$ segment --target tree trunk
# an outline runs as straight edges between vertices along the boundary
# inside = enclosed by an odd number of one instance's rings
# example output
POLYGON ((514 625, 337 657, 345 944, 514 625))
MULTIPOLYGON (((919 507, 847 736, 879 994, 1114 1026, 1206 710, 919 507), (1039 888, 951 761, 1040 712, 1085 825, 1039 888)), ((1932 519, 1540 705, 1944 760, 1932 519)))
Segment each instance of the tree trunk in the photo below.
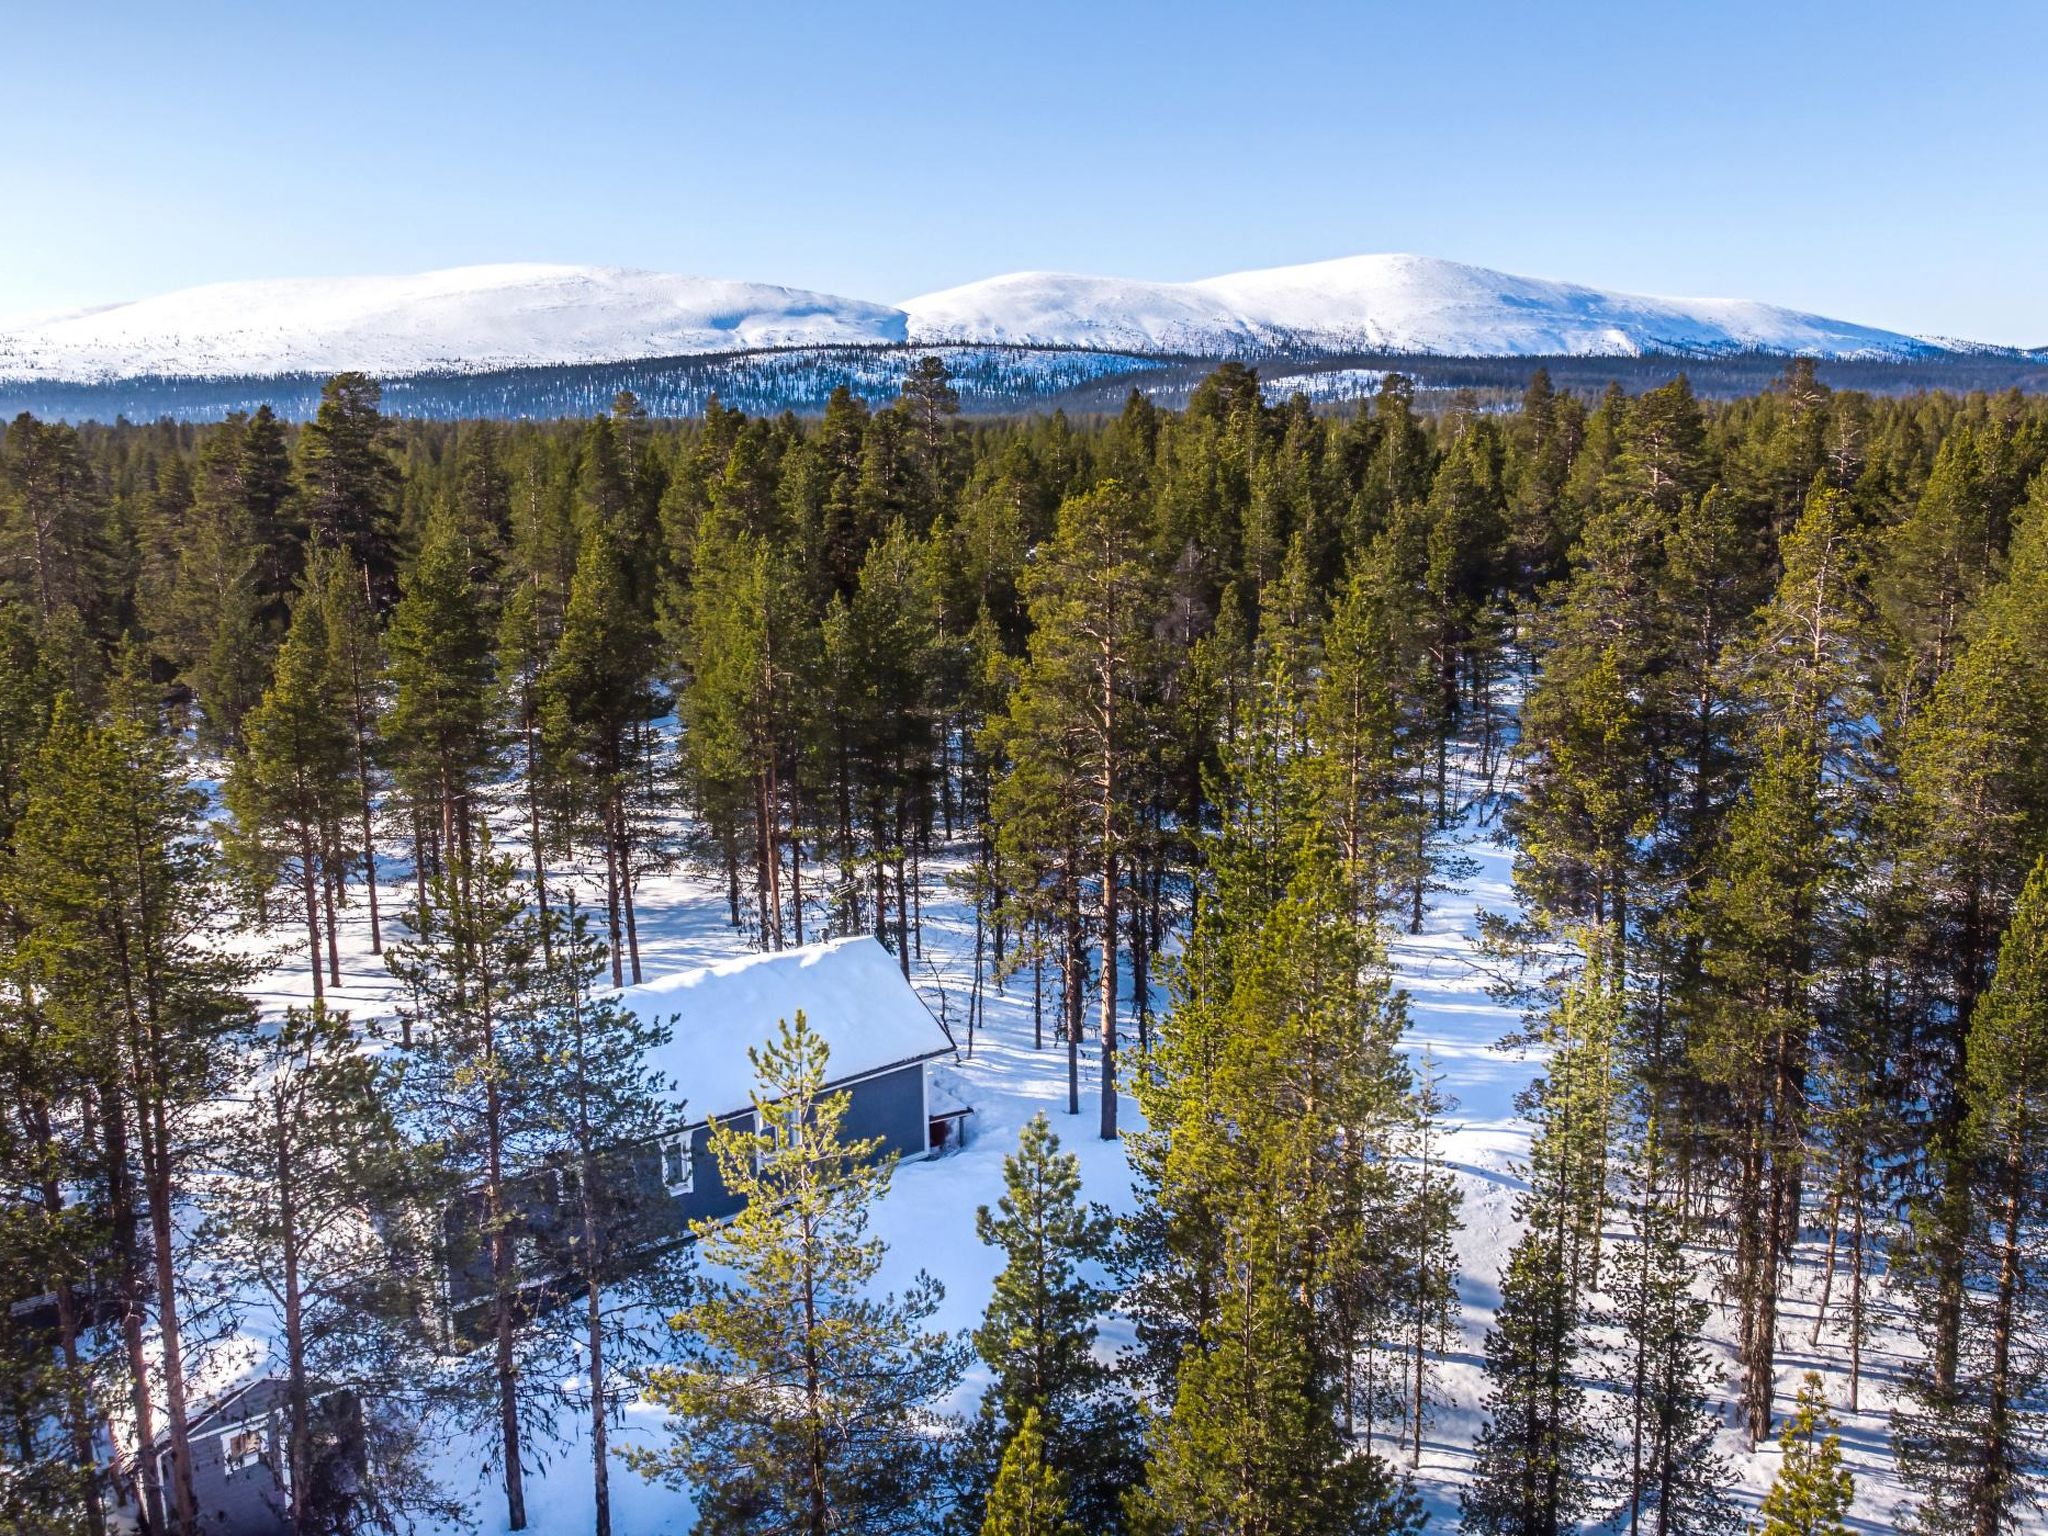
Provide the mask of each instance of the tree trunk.
POLYGON ((145 1117, 142 1149, 149 1204, 156 1286, 158 1290, 157 1315, 168 1433, 173 1463, 172 1499, 175 1529, 183 1536, 197 1536, 199 1515, 194 1486, 180 1316, 175 1293, 176 1269, 173 1211, 175 1194, 170 1174, 170 1137, 161 1099, 153 1095, 145 1117))
POLYGON ((378 869, 374 837, 373 808, 367 737, 367 717, 358 682, 354 707, 354 725, 366 887, 373 955, 382 953, 379 899, 377 887, 378 869))
POLYGON ((300 859, 305 918, 309 942, 309 960, 314 1000, 319 1003, 324 997, 325 983, 322 964, 317 862, 311 828, 302 822, 299 828, 300 859))
MULTIPOLYGON (((615 988, 624 985, 624 969, 616 843, 607 824, 603 838, 605 863, 607 922, 612 983, 615 988)), ((609 809, 605 817, 609 824, 609 809)))
POLYGON ((1100 993, 1100 1138, 1113 1141, 1117 1135, 1116 1039, 1119 929, 1119 876, 1114 804, 1119 788, 1115 751, 1116 705, 1114 661, 1105 642, 1101 668, 1102 710, 1101 804, 1099 834, 1101 838, 1102 971, 1100 993))
MULTIPOLYGON (((514 1331, 515 1281, 511 1240, 504 1203, 503 1130, 498 1090, 494 1078, 487 1084, 485 1102, 486 1173, 485 1212, 489 1227, 493 1285, 492 1314, 495 1375, 498 1389, 501 1444, 509 1530, 518 1531, 526 1527, 514 1331)), ((486 1072, 495 1072, 494 1051, 487 1021, 484 1052, 486 1072)))
POLYGON ((290 1485, 288 1491, 291 1531, 307 1531, 307 1504, 312 1475, 311 1454, 310 1390, 307 1378, 302 1295, 298 1269, 299 1253, 294 1171, 289 1147, 293 1128, 281 1121, 275 1123, 275 1170, 280 1212, 279 1241, 283 1257, 283 1315, 287 1377, 287 1464, 290 1485))

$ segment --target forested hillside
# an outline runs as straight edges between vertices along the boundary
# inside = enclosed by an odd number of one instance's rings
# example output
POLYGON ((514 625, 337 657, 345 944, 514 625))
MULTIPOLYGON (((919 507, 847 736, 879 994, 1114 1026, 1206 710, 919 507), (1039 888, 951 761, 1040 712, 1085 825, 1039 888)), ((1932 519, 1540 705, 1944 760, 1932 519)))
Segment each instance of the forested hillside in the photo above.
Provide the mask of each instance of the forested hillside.
POLYGON ((675 1431, 610 1471, 685 1489, 707 1530, 1326 1534, 1407 1530, 1423 1517, 1412 1483, 1463 1309, 1485 1294, 1485 1407, 1461 1501, 1470 1532, 1725 1531, 1743 1520, 1715 1433, 1787 1447, 1761 1516, 1770 1532, 1835 1531, 1849 1506, 1830 1415, 1883 1386, 1903 1527, 1980 1536, 2027 1527, 2048 1480, 2048 407, 2037 396, 1851 394, 1796 363, 1764 393, 1707 404, 1678 382, 1586 400, 1537 377, 1514 409, 1419 397, 1398 374, 1355 412, 1268 403, 1253 370, 1227 363, 1171 412, 1134 392, 1119 416, 965 421, 943 362, 928 359, 884 409, 837 391, 821 415, 651 421, 630 394, 592 420, 445 423, 388 419, 371 380, 337 376, 304 426, 259 409, 211 426, 9 424, 0 440, 0 1240, 5 1516, 21 1530, 105 1532, 118 1499, 196 1534, 188 1432, 205 1396, 197 1343, 262 1310, 288 1387, 290 1517, 302 1532, 435 1525, 470 1496, 437 1476, 437 1435, 488 1443, 503 1492, 481 1516, 518 1530, 551 1427, 580 1421, 598 1462, 544 1470, 591 1481, 606 1532, 605 1430, 630 1410, 675 1431), (732 1133, 718 1155, 765 1196, 694 1256, 617 1242, 586 1192, 582 1283, 538 1308, 520 1233, 487 1227, 492 1294, 472 1349, 438 1325, 442 1205, 542 1168, 588 1177, 652 1117, 640 1035, 604 992, 644 978, 649 892, 677 870, 716 882, 737 939, 767 949, 868 932, 918 975, 937 908, 968 914, 968 1022, 1006 984, 1065 1073, 1068 1141, 1120 1138, 1137 1194, 1113 1222, 1035 1122, 975 1227, 1004 1267, 970 1338, 941 1333, 923 1284, 880 1297, 866 1211, 888 1178, 844 1156, 814 1039, 799 1027, 761 1062, 779 1134, 732 1133), (1389 956, 1470 873, 1459 831, 1479 817, 1512 844, 1514 902, 1480 922, 1471 953, 1533 1065, 1511 1252, 1461 1292, 1444 1099, 1389 956), (315 1385, 347 1377, 382 1405, 347 1476, 331 1477, 315 1385), (1825 1275, 1798 1342, 1843 1362, 1825 1386, 1788 1366, 1788 1287, 1801 1263, 1825 1275), (1867 1360, 1878 1294, 1907 1309, 1916 1347, 1880 1384, 1867 1360), (328 999, 365 963, 393 981, 391 1017, 355 1020, 328 999), (268 1007, 255 978, 278 962, 304 973, 308 1006, 268 1007), (970 1358, 987 1395, 955 1401, 970 1358))

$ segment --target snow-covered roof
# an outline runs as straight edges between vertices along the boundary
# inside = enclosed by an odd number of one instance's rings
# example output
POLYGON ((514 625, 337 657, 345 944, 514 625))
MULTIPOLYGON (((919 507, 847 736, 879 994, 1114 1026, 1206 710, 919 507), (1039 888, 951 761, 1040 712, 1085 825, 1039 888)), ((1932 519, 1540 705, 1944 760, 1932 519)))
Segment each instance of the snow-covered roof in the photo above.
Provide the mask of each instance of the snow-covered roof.
POLYGON ((620 1001, 636 1015, 671 1022, 672 1039, 650 1054, 648 1064, 671 1080, 691 1122, 746 1109, 757 1080, 747 1052, 775 1039, 780 1022, 802 1013, 830 1047, 829 1080, 836 1083, 952 1052, 952 1042, 902 973, 898 961, 872 937, 854 936, 777 952, 756 954, 654 979, 619 992, 620 1001))

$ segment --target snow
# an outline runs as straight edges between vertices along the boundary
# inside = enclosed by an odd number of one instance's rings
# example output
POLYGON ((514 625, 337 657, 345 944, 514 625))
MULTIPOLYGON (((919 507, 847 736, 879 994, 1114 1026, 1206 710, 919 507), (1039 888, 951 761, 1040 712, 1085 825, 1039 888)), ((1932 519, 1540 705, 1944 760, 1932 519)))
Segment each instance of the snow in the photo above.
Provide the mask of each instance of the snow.
POLYGON ((1443 355, 1637 355, 1648 352, 1713 353, 1754 350, 1838 357, 1913 357, 1939 350, 1915 338, 1751 301, 1644 297, 1513 275, 1431 257, 1388 253, 1232 274, 1189 283, 1163 283, 1040 272, 1009 274, 905 301, 913 342, 961 341, 1136 350, 1202 356, 1264 351, 1429 353, 1443 355))
MULTIPOLYGON (((1427 915, 1421 934, 1393 936, 1388 957, 1410 1004, 1410 1056, 1429 1056, 1454 1100, 1438 1149, 1463 1191, 1458 1251, 1461 1316, 1458 1334, 1438 1367, 1435 1407, 1414 1478, 1438 1531, 1458 1528, 1457 1493, 1472 1474, 1471 1445, 1483 1422, 1483 1347, 1508 1253, 1519 1233, 1512 1213, 1531 1136, 1515 1100, 1541 1070, 1541 1060, 1499 1044, 1520 1019, 1487 995, 1488 977, 1472 944, 1481 912, 1513 913, 1512 852, 1484 800, 1466 810, 1453 834, 1468 867, 1427 915)), ((978 1324, 1000 1262, 975 1236, 974 1212, 1002 1195, 1002 1164, 1030 1116, 1042 1111, 1080 1164, 1084 1197, 1123 1214, 1135 1203, 1124 1147, 1095 1135, 1097 1068, 1083 1050, 1081 1115, 1066 1114, 1066 1055, 1048 1031, 1044 1049, 1034 1049, 1029 969, 986 991, 977 1028, 966 1029, 974 950, 973 917, 945 880, 970 857, 964 849, 925 864, 924 943, 912 966, 918 992, 960 1048, 957 1060, 931 1063, 935 1103, 953 1098, 972 1106, 965 1148, 942 1158, 901 1162, 870 1226, 889 1247, 878 1286, 899 1291, 922 1269, 941 1279, 946 1293, 932 1325, 958 1331, 978 1324)), ((849 1033, 833 1020, 887 1014, 875 1037, 929 1044, 944 1038, 929 1016, 914 1026, 897 961, 866 938, 827 941, 824 959, 758 955, 729 923, 722 880, 685 869, 648 878, 638 889, 641 949, 654 980, 625 995, 696 1030, 693 1004, 717 998, 705 1021, 746 1018, 727 1046, 800 1007, 848 1053, 870 1026, 849 1033)), ((1878 1335, 1866 1349, 1861 1411, 1846 1412, 1846 1355, 1832 1321, 1817 1347, 1808 1343, 1826 1234, 1808 1230, 1782 1307, 1778 1399, 1782 1412, 1807 1368, 1824 1374, 1858 1490, 1853 1529, 1889 1532, 1900 1492, 1887 1441, 1891 1386, 1911 1343, 1880 1283, 1874 1291, 1878 1335)), ((588 1433, 566 1412, 560 1442, 538 1447, 546 1462, 527 1476, 530 1529, 544 1536, 592 1528, 588 1433)), ((1752 1508, 1779 1464, 1774 1443, 1749 1451, 1734 1426, 1734 1312, 1718 1304, 1709 1323, 1726 1426, 1720 1438, 1737 1494, 1752 1508)), ((343 915, 344 984, 328 997, 362 1021, 390 1014, 398 990, 369 948, 365 906, 358 898, 343 915)), ((685 1535, 695 1524, 689 1497, 613 1467, 614 1528, 641 1536, 685 1535)), ((439 1466, 448 1490, 470 1501, 481 1536, 505 1531, 502 1493, 481 1443, 454 1438, 442 1444, 439 1466)), ((208 1396, 231 1385, 227 1363, 256 1368, 268 1324, 254 1306, 235 1345, 209 1364, 208 1396)), ((258 993, 268 1011, 310 995, 302 957, 281 951, 258 993)), ((660 1411, 645 1402, 629 1405, 613 1443, 656 1445, 665 1437, 660 1411)), ((707 1111, 714 1092, 685 1038, 672 1067, 687 1093, 707 1111)), ((946 1407, 970 1413, 987 1379, 977 1363, 946 1407)), ((390 934, 408 903, 410 885, 396 879, 381 887, 390 934)), ((1099 1348, 1108 1356, 1132 1339, 1127 1319, 1105 1318, 1099 1348)), ((1700 1254, 1700 1294, 1714 1296, 1715 1262, 1700 1254)), ((600 873, 558 871, 557 880, 595 886, 600 873)), ((1128 1094, 1121 1101, 1126 1130, 1136 1122, 1128 1094)), ((502 851, 520 852, 509 830, 502 851)), ((848 1061, 835 1048, 835 1076, 848 1061)))
POLYGON ((800 346, 885 343, 904 340, 904 316, 890 307, 784 287, 598 266, 499 263, 412 275, 225 282, 0 329, 0 379, 97 381, 138 376, 267 376, 359 370, 386 376, 639 359, 800 346))
POLYGON ((616 994, 626 1010, 648 1020, 672 1021, 670 1041, 649 1054, 648 1065, 678 1087, 693 1121, 746 1109, 757 1080, 748 1052, 775 1040, 780 1021, 793 1022, 800 1011, 830 1047, 829 1075, 835 1083, 950 1052, 954 1045, 904 976, 897 960, 872 937, 851 936, 774 953, 750 954, 628 987, 616 994))
POLYGON ((1362 255, 1175 284, 1035 271, 998 276, 892 306, 791 288, 612 267, 523 263, 471 266, 416 275, 228 281, 70 313, 0 321, 0 381, 97 382, 147 377, 252 378, 358 370, 386 377, 827 347, 923 345, 1008 346, 1197 357, 1370 352, 1489 355, 1775 352, 1842 358, 1915 358, 1960 347, 1745 300, 1650 298, 1524 277, 1420 255, 1362 255))

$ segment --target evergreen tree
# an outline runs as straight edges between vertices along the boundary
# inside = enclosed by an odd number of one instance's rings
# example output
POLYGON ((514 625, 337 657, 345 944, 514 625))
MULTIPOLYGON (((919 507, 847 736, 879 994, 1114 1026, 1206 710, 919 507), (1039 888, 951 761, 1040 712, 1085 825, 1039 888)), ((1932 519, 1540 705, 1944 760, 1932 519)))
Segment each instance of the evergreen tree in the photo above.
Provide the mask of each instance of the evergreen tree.
POLYGON ((1526 1094, 1522 1107, 1537 1121, 1525 1191, 1515 1212, 1526 1228, 1510 1254, 1501 1282, 1501 1302, 1485 1341, 1487 1422, 1474 1446, 1478 1470, 1460 1498, 1465 1528, 1489 1536, 1554 1536, 1573 1527, 1588 1511, 1595 1491, 1593 1461, 1599 1445, 1588 1409, 1582 1355, 1606 1200, 1606 1149, 1612 1117, 1612 999, 1597 960, 1590 961, 1549 1017, 1546 1034, 1551 1053, 1548 1073, 1526 1094))
POLYGON ((44 1015, 93 1076, 94 1125, 135 1433, 151 1445, 161 1421, 170 1449, 171 1487, 162 1488, 158 1457, 141 1458, 142 1505, 157 1527, 196 1536, 200 1516, 192 1485, 183 1271, 189 1243, 176 1218, 217 1133, 210 1107, 224 1092, 251 1014, 241 991, 251 968, 224 946, 217 917, 226 907, 220 871, 203 829, 201 803, 152 715, 132 707, 138 689, 131 673, 114 716, 94 724, 61 707, 28 768, 5 884, 5 906, 23 926, 14 950, 17 982, 33 988, 44 1015), (145 1346, 145 1317, 155 1321, 154 1347, 145 1346))
POLYGON ((1819 1376, 1809 1372, 1803 1379, 1793 1415, 1787 1419, 1780 1438, 1782 1463, 1760 1506, 1760 1536, 1849 1536, 1846 1520, 1855 1495, 1852 1475, 1843 1467, 1837 1423, 1827 1407, 1819 1376))
POLYGON ((642 980, 634 888, 637 882, 636 848, 644 853, 642 824, 653 799, 649 722, 656 709, 650 682, 653 633, 635 603, 622 550, 602 525, 585 535, 560 633, 538 685, 543 747, 551 766, 574 801, 595 817, 595 834, 603 852, 609 947, 614 985, 642 980))
POLYGON ((384 665, 381 636, 369 602, 367 573, 350 568, 345 561, 331 557, 317 564, 313 589, 318 591, 327 641, 326 671, 328 688, 348 732, 350 766, 354 777, 360 826, 358 851, 362 863, 373 954, 382 954, 374 798, 382 778, 378 732, 384 665))
POLYGON ((702 1279, 673 1321, 677 1360, 646 1372, 646 1394, 670 1415, 670 1446, 629 1451, 628 1461, 646 1476, 684 1484, 696 1490, 700 1522, 721 1530, 827 1536, 842 1531, 885 1533, 922 1530, 930 1518, 938 1468, 931 1406, 959 1377, 962 1351, 954 1340, 924 1327, 941 1299, 938 1283, 922 1273, 903 1295, 869 1295, 884 1249, 866 1230, 871 1206, 889 1188, 891 1169, 874 1161, 879 1142, 841 1138, 847 1095, 824 1093, 830 1050, 801 1014, 773 1042, 750 1053, 760 1080, 750 1119, 736 1117, 714 1127, 710 1145, 725 1190, 745 1205, 730 1221, 694 1224, 703 1261, 732 1280, 702 1279))
POLYGON ((1038 1408, 1030 1408, 1003 1450, 1001 1462, 987 1501, 987 1512, 979 1527, 980 1536, 1080 1536, 1084 1529, 1071 1518, 1065 1478, 1047 1459, 1038 1408))
MULTIPOLYGON (((454 1382, 457 1409, 471 1428, 487 1435, 504 1484, 508 1528, 520 1531, 526 1524, 525 1477, 532 1441, 553 1435, 560 1404, 547 1356, 552 1340, 533 1313, 528 1292, 551 1275, 535 1272, 514 1185, 533 1167, 556 1084, 548 1072, 534 1012, 541 993, 538 937, 510 862, 494 854, 486 823, 471 848, 457 851, 445 871, 431 881, 411 938, 391 949, 385 963, 409 994, 401 1013, 410 1048, 400 1085, 407 1109, 449 1186, 442 1196, 473 1227, 457 1235, 447 1262, 464 1266, 474 1255, 468 1244, 482 1245, 489 1287, 476 1326, 484 1346, 462 1357, 454 1382)), ((468 1319, 450 1321, 467 1332, 468 1319)))
MULTIPOLYGON (((1143 714, 1141 683, 1158 603, 1157 582, 1147 558, 1148 530, 1140 503, 1127 489, 1111 483, 1064 502, 1051 546, 1034 566, 1029 586, 1034 628, 1030 662, 1018 695, 1023 710, 1051 708, 1053 729, 1080 742, 1081 775, 1061 787, 1069 798, 1089 807, 1085 846, 1095 884, 1100 965, 1101 1136, 1116 1137, 1119 912, 1126 878, 1122 852, 1131 835, 1135 766, 1143 714)), ((1008 743, 1016 762, 1051 746, 1020 731, 1008 743)))
POLYGON ((1960 1155, 1968 1161, 1971 1207, 1963 1243, 1963 1291, 1955 1368, 1944 1383, 1937 1360, 1944 1346, 1938 1274, 1930 1298, 1922 1276, 1922 1340, 1925 1353, 1909 1373, 1909 1403, 1896 1420, 1898 1462, 1918 1495, 1911 1519, 1914 1529, 1988 1536, 2019 1528, 2025 1511, 2039 1507, 2048 1484, 2048 1414, 2041 1405, 2048 1364, 2043 1347, 2043 1307, 2035 1280, 2048 1247, 2048 976, 2048 859, 2037 860, 2005 936, 1993 982, 1979 1001, 1969 1030, 1967 1101, 1960 1155))
POLYGON ((335 374, 323 387, 317 412, 301 433, 299 466, 308 531, 315 546, 343 551, 358 568, 366 568, 380 602, 387 600, 395 572, 393 541, 394 513, 401 472, 384 448, 388 425, 380 410, 381 387, 364 373, 335 374))
POLYGON ((635 1326, 646 1306, 668 1300, 673 1259, 658 1251, 674 1241, 634 1169, 635 1147, 675 1113, 667 1084, 643 1065, 647 1053, 671 1038, 667 1023, 641 1017, 598 990, 607 957, 571 898, 548 948, 533 1024, 535 1066, 546 1076, 538 1096, 534 1159, 557 1172, 574 1222, 570 1256, 582 1291, 579 1340, 584 1385, 574 1392, 590 1423, 596 1536, 611 1536, 610 1432, 627 1400, 630 1367, 647 1349, 635 1326))
POLYGON ((1609 1269, 1609 1319, 1621 1338, 1611 1352, 1611 1380, 1616 1392, 1612 1421, 1629 1530, 1663 1536, 1730 1532, 1741 1524, 1740 1512, 1728 1496, 1733 1470, 1713 1447, 1720 1420, 1712 1401, 1713 1357, 1703 1341, 1710 1307, 1692 1291, 1695 1266, 1681 1243, 1681 1217, 1638 1166, 1634 1243, 1615 1254, 1609 1269))
POLYGON ((245 1066, 249 1097, 224 1128, 216 1156, 208 1246, 228 1272, 251 1282, 250 1320, 266 1322, 285 1381, 283 1511, 293 1530, 350 1530, 379 1524, 402 1512, 436 1512, 449 1506, 410 1441, 368 1435, 360 1450, 342 1440, 316 1400, 334 1387, 357 1393, 367 1414, 419 1417, 427 1407, 418 1382, 432 1371, 433 1351, 417 1320, 433 1278, 418 1265, 428 1257, 387 1241, 379 1231, 404 1218, 404 1202, 416 1187, 411 1152, 389 1113, 392 1067, 361 1051, 346 1017, 317 1006, 293 1011, 259 1038, 245 1066))
POLYGON ((263 888, 278 882, 294 887, 302 905, 315 1000, 324 997, 323 968, 329 984, 341 983, 333 897, 342 875, 334 835, 343 815, 350 786, 350 738, 329 672, 329 638, 318 593, 307 592, 295 604, 293 625, 279 654, 275 680, 246 722, 247 748, 236 758, 225 795, 236 822, 235 846, 247 876, 263 888))
POLYGON ((1078 1159, 1060 1148, 1042 1113, 1027 1124, 1004 1167, 1006 1191, 995 1213, 981 1206, 975 1222, 982 1241, 1001 1248, 1006 1261, 972 1345, 993 1376, 969 1439, 983 1491, 999 1484, 998 1457, 1006 1464, 1029 1420, 1036 1447, 1031 1454, 1060 1480, 1071 1513, 1091 1532, 1120 1529, 1122 1494, 1137 1478, 1135 1417, 1114 1390, 1109 1368, 1095 1356, 1096 1322, 1111 1293, 1083 1272, 1107 1262, 1113 1229, 1107 1212, 1081 1203, 1078 1159))
POLYGON ((446 518, 429 526, 424 545, 406 577, 386 635, 393 698, 384 726, 398 783, 410 803, 418 903, 423 917, 434 872, 463 864, 473 855, 478 812, 474 797, 496 763, 497 745, 491 730, 494 677, 491 624, 484 596, 473 579, 468 547, 459 526, 446 518))

